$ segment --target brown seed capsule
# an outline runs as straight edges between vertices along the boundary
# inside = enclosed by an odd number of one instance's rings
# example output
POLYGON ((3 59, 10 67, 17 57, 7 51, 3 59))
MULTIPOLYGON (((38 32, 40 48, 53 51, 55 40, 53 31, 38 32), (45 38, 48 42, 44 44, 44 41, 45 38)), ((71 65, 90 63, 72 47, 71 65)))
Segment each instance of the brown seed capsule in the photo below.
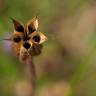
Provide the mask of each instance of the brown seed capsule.
MULTIPOLYGON (((35 56, 40 54, 42 49, 42 43, 46 41, 47 39, 47 37, 42 33, 37 31, 38 27, 38 18, 35 16, 33 19, 29 20, 25 26, 24 28, 23 25, 18 21, 12 18, 13 23, 14 27, 14 29, 13 33, 10 38, 10 41, 12 41, 12 50, 14 50, 14 52, 16 55, 17 57, 18 55, 21 61, 27 58, 27 56, 31 55, 34 56, 35 56)), ((4 39, 7 40, 9 39, 4 39)))

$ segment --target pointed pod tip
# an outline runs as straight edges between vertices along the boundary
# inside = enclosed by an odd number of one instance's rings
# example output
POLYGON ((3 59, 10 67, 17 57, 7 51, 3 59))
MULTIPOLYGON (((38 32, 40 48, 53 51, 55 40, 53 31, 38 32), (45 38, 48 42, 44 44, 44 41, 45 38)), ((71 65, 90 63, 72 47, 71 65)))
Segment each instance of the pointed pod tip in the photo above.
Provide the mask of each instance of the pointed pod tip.
POLYGON ((11 17, 9 18, 13 21, 14 20, 13 17, 11 17))
POLYGON ((38 16, 36 15, 32 18, 36 20, 37 18, 38 20, 38 16))
POLYGON ((35 18, 37 19, 38 17, 36 14, 35 18))
POLYGON ((13 23, 17 21, 13 18, 11 16, 10 19, 11 19, 13 23))

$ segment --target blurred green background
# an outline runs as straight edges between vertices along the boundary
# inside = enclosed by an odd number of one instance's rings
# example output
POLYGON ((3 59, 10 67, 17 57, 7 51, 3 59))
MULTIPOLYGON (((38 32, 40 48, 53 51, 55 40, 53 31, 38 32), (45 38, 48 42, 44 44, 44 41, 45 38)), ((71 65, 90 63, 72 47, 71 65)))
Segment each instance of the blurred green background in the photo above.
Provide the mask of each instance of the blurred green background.
MULTIPOLYGON (((94 0, 0 0, 0 38, 8 37, 11 33, 13 31, 13 27, 12 22, 9 17, 12 17, 24 23, 25 25, 25 23, 36 15, 38 16, 39 20, 39 30, 47 36, 49 40, 46 42, 44 44, 43 50, 41 55, 36 57, 35 59, 35 63, 37 75, 37 81, 36 96, 96 96, 96 1, 94 0)), ((16 90, 20 90, 18 88, 19 84, 16 83, 18 82, 23 82, 22 77, 24 76, 23 71, 23 65, 11 53, 10 46, 9 42, 6 42, 0 41, 0 96, 16 96, 14 95, 13 95, 16 90)))

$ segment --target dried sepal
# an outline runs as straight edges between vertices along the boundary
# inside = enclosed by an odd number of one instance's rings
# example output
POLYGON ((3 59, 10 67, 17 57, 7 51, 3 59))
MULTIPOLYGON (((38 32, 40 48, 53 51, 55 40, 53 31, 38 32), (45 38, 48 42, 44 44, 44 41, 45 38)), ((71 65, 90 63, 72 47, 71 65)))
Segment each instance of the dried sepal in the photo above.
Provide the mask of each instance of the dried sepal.
POLYGON ((41 44, 48 40, 48 39, 43 33, 39 32, 38 33, 40 36, 40 40, 39 44, 41 44))
POLYGON ((12 18, 11 19, 13 22, 14 28, 14 32, 20 32, 24 33, 24 28, 22 24, 18 21, 12 18))
POLYGON ((31 34, 32 43, 33 42, 37 44, 41 44, 44 43, 47 39, 47 38, 43 33, 39 32, 35 32, 31 34))
POLYGON ((27 28, 25 29, 27 31, 28 34, 33 33, 34 32, 37 31, 38 28, 38 18, 36 16, 32 19, 28 21, 27 25, 26 26, 25 28, 27 28), (27 30, 26 29, 27 29, 27 30))

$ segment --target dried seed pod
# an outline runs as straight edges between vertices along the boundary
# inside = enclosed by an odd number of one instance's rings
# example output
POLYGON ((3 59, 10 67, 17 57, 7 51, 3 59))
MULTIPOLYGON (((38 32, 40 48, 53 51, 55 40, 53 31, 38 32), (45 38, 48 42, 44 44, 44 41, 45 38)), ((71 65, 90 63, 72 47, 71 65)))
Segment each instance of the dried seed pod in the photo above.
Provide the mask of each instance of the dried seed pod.
MULTIPOLYGON (((11 43, 12 41, 12 50, 14 50, 14 53, 19 57, 21 61, 25 59, 26 58, 28 57, 26 56, 32 55, 30 56, 35 56, 40 54, 42 50, 42 43, 46 41, 47 39, 47 37, 42 33, 37 31, 38 27, 38 19, 35 15, 35 17, 30 20, 29 20, 25 26, 25 27, 18 21, 12 18, 11 18, 13 22, 14 28, 14 30, 10 38, 11 43)), ((5 39, 5 40, 9 40, 10 39, 5 39)))

